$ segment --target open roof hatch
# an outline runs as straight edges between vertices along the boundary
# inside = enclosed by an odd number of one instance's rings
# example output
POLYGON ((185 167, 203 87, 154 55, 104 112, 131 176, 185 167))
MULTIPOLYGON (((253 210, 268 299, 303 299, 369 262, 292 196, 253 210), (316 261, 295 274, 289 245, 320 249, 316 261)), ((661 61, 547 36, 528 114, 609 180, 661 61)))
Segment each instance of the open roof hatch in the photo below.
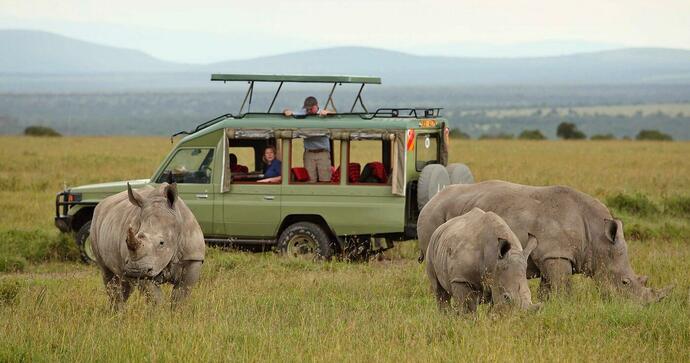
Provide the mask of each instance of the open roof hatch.
POLYGON ((211 81, 245 81, 249 83, 249 87, 246 94, 238 114, 242 115, 246 103, 248 113, 250 112, 254 87, 254 82, 270 82, 279 83, 277 90, 266 113, 271 113, 272 108, 285 82, 294 83, 331 83, 333 84, 324 107, 326 109, 331 106, 333 111, 337 111, 336 107, 333 100, 333 96, 336 86, 346 83, 362 84, 359 90, 350 110, 350 114, 353 112, 358 102, 361 106, 365 113, 369 113, 362 99, 362 93, 363 89, 366 84, 381 84, 380 77, 355 76, 335 75, 278 75, 256 74, 212 74, 211 81))

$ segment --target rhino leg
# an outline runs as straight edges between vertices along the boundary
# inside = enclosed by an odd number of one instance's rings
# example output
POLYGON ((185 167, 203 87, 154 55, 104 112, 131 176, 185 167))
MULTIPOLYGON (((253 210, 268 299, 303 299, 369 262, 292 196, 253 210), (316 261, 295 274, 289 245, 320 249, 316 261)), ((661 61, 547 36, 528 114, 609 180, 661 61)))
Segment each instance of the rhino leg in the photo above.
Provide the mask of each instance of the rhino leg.
POLYGON ((479 302, 480 298, 480 293, 474 289, 467 283, 456 282, 452 282, 451 285, 452 295, 455 299, 459 305, 458 308, 462 313, 472 313, 476 312, 479 302))
POLYGON ((183 261, 184 265, 182 275, 178 282, 174 286, 172 293, 172 302, 173 306, 185 300, 192 288, 196 283, 200 276, 201 267, 204 261, 183 261))
POLYGON ((163 297, 161 289, 157 284, 152 281, 147 280, 139 282, 139 288, 141 293, 145 296, 148 303, 154 305, 159 305, 162 301, 163 297))
POLYGON ((568 259, 560 258, 549 258, 544 261, 540 267, 541 280, 539 290, 539 294, 541 298, 547 298, 550 293, 556 291, 569 291, 570 287, 570 278, 572 274, 572 264, 568 259))
POLYGON ((436 300, 439 310, 444 312, 448 310, 450 306, 450 302, 451 296, 449 292, 447 292, 436 280, 432 282, 432 290, 435 296, 436 300))
POLYGON ((110 299, 110 304, 112 309, 117 311, 121 309, 130 296, 132 288, 129 282, 109 271, 103 271, 103 278, 107 293, 110 299))

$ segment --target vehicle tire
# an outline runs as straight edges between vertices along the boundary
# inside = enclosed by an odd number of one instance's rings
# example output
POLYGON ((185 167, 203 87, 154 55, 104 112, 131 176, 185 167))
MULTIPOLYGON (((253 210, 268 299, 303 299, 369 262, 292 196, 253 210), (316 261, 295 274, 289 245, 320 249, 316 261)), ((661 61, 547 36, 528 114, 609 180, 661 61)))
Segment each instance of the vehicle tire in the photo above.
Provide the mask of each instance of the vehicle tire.
POLYGON ((450 180, 450 184, 474 184, 474 177, 469 167, 464 164, 460 163, 455 163, 447 166, 446 168, 449 175, 450 180))
POLYGON ((83 224, 76 234, 75 239, 80 252, 80 258, 83 263, 87 264, 91 264, 95 263, 95 259, 91 245, 90 232, 91 221, 87 221, 84 225, 83 224))
POLYGON ((281 254, 292 257, 314 260, 330 260, 333 254, 333 248, 331 244, 331 240, 326 232, 317 224, 309 222, 298 222, 287 227, 281 234, 278 241, 278 250, 281 254))
POLYGON ((423 207, 432 197, 446 186, 450 184, 450 179, 447 170, 443 165, 437 164, 432 164, 424 167, 418 179, 417 196, 418 209, 421 211, 423 207))

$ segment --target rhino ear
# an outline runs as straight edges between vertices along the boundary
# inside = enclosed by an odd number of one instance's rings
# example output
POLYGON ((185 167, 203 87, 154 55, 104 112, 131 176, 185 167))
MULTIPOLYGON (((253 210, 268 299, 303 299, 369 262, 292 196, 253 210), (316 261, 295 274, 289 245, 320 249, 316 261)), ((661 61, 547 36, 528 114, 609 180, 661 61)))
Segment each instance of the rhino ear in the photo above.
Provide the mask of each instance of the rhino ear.
POLYGON ((498 259, 504 259, 507 255, 511 248, 510 242, 508 240, 499 237, 498 240, 498 259))
POLYGON ((605 225, 604 232, 606 237, 611 243, 615 243, 623 238, 623 228, 621 220, 616 219, 610 220, 612 219, 605 219, 605 225))
POLYGON ((167 185, 164 190, 164 194, 168 202, 168 206, 172 209, 174 208, 174 205, 178 196, 176 183, 172 183, 167 185))
POLYGON ((526 260, 529 256, 537 246, 538 245, 538 241, 536 237, 530 233, 528 233, 528 239, 526 247, 523 250, 523 254, 526 260))
POLYGON ((130 182, 127 183, 128 197, 130 202, 134 205, 140 208, 144 207, 143 206, 143 201, 141 197, 142 196, 139 196, 137 192, 133 191, 129 183, 130 182))

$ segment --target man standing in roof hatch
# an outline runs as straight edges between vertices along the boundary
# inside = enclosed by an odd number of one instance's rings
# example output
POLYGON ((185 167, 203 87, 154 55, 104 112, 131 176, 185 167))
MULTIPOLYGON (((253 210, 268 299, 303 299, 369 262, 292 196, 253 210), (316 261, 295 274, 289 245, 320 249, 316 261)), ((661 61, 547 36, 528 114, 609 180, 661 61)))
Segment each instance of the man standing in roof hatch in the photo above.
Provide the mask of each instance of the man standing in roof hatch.
MULTIPOLYGON (((328 136, 312 136, 304 139, 304 148, 303 163, 309 175, 309 182, 330 182, 331 178, 330 143, 328 136)), ((282 112, 286 116, 302 116, 315 115, 324 116, 333 113, 327 110, 320 110, 318 105, 317 98, 310 96, 305 99, 304 104, 302 109, 296 112, 286 109, 282 112)))

